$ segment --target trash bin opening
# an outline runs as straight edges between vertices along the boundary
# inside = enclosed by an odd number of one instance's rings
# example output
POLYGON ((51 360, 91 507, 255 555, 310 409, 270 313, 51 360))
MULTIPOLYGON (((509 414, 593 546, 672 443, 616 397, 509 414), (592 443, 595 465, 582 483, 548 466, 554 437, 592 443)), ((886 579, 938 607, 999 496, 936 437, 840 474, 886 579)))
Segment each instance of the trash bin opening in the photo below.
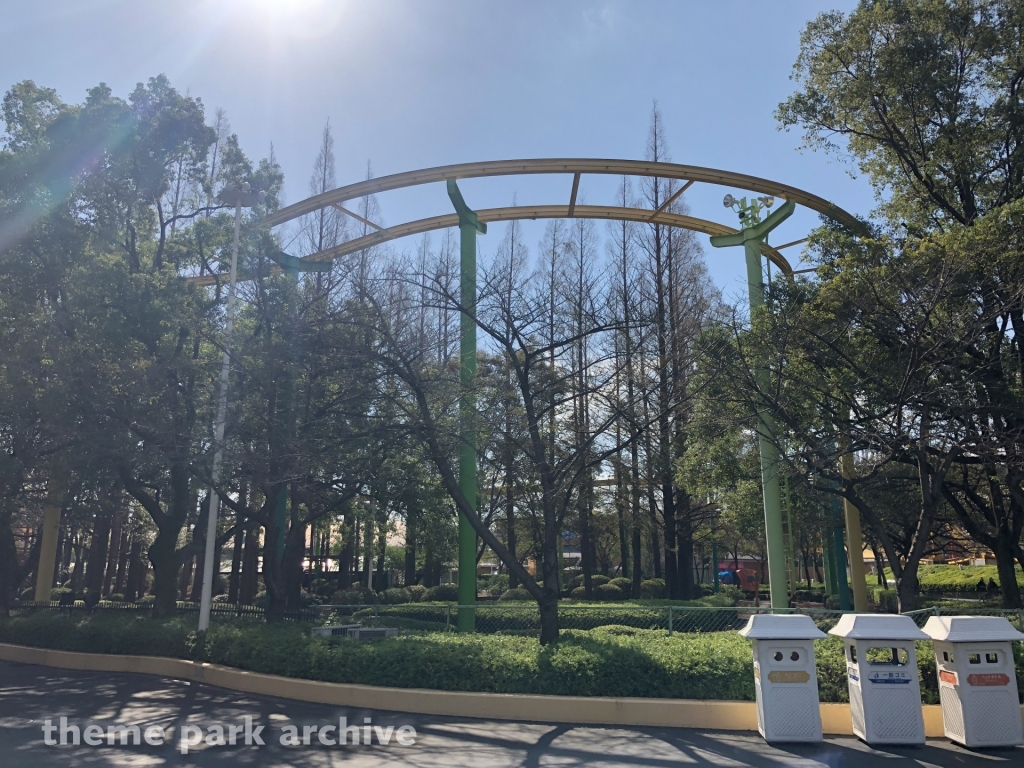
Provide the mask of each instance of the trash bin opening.
POLYGON ((906 650, 902 648, 869 647, 867 651, 866 658, 867 662, 873 666, 905 666, 908 662, 909 658, 906 650))
POLYGON ((848 645, 849 655, 849 660, 853 663, 857 663, 857 657, 856 646, 852 645, 848 645))
POLYGON ((951 653, 944 650, 943 655, 943 662, 955 663, 955 659, 954 654, 951 653))
POLYGON ((991 664, 998 664, 998 653, 985 653, 985 659, 986 663, 991 664))
POLYGON ((980 664, 981 662, 980 654, 974 653, 968 655, 968 660, 969 664, 980 664))
POLYGON ((783 648, 774 651, 772 655, 773 660, 777 662, 789 661, 796 662, 800 662, 802 659, 802 655, 799 649, 783 648))

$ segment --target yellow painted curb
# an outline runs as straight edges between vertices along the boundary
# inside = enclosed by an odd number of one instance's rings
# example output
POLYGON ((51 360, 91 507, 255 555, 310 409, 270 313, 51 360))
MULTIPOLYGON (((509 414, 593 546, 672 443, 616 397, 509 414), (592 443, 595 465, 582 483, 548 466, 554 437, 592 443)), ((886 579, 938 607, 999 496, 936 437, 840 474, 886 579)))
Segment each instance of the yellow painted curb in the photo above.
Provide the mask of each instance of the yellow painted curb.
MULTIPOLYGON (((219 665, 160 657, 91 654, 0 644, 0 660, 77 670, 148 674, 194 681, 241 692, 337 706, 347 706, 410 713, 507 720, 602 725, 662 726, 741 731, 754 731, 758 728, 755 702, 633 698, 586 697, 458 692, 319 682, 244 671, 219 665)), ((849 704, 825 703, 820 705, 824 734, 852 735, 849 704)), ((940 706, 924 705, 925 734, 930 737, 944 736, 940 706)))

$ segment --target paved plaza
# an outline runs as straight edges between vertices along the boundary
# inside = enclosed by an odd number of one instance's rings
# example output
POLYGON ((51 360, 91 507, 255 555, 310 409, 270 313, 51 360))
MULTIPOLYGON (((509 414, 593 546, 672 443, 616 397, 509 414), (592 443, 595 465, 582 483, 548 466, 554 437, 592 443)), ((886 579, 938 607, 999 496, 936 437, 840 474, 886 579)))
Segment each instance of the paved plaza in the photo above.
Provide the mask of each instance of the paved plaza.
POLYGON ((179 680, 141 675, 68 671, 0 661, 0 765, 4 768, 83 768, 181 766, 251 766, 255 768, 358 766, 407 766, 411 768, 454 766, 465 768, 565 766, 659 768, 683 765, 740 768, 747 766, 819 766, 859 768, 918 766, 1009 768, 1024 765, 1024 749, 970 752, 943 740, 931 740, 924 748, 871 749, 854 738, 833 738, 820 745, 771 747, 755 733, 722 732, 664 728, 596 727, 507 722, 413 715, 310 704, 244 694, 179 680), (138 746, 106 744, 109 725, 139 725, 143 743, 138 746), (219 725, 227 740, 234 725, 235 746, 195 745, 182 754, 181 735, 194 742, 217 732, 219 725), (370 733, 372 744, 334 745, 339 725, 370 733), (49 718, 54 728, 49 735, 59 743, 60 717, 66 718, 65 746, 44 744, 43 724, 49 718), (88 726, 94 724, 93 740, 103 740, 101 746, 73 745, 75 727, 82 739, 88 726), (244 745, 246 724, 265 744, 244 745), (144 744, 146 733, 155 741, 161 731, 167 740, 159 747, 144 744), (298 746, 282 746, 294 731, 298 746))

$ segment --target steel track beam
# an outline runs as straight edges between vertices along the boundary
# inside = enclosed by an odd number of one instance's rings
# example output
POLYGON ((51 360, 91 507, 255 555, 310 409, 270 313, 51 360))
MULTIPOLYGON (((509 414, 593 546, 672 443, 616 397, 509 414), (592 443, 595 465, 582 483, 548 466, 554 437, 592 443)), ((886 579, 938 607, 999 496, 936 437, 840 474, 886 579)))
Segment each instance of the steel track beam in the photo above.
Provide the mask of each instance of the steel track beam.
POLYGON ((329 191, 284 208, 264 220, 263 227, 274 227, 335 203, 392 190, 453 179, 539 174, 600 174, 661 177, 720 185, 774 196, 789 200, 829 217, 856 231, 861 225, 852 215, 825 199, 794 187, 754 176, 698 166, 633 160, 550 158, 476 162, 443 166, 407 172, 366 180, 329 191))
MULTIPOLYGON (((480 221, 485 223, 515 220, 564 218, 570 217, 655 223, 682 228, 710 235, 735 234, 738 230, 718 223, 684 215, 665 212, 653 212, 648 209, 578 205, 570 215, 568 206, 517 206, 481 210, 476 212, 480 221)), ((401 224, 348 241, 338 246, 306 256, 304 260, 319 261, 330 261, 390 240, 458 226, 458 214, 447 214, 401 224)), ((783 273, 789 275, 793 273, 791 264, 774 248, 764 243, 762 251, 783 273)), ((185 278, 187 283, 195 285, 213 285, 220 279, 216 274, 185 278)))

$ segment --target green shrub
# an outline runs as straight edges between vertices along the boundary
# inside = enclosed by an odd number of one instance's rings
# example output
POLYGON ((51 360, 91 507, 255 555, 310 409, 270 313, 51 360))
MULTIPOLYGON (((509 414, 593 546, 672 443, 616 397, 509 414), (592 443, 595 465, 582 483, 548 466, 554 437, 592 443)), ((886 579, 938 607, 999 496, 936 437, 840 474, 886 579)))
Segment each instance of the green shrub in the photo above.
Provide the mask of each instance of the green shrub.
POLYGON ((500 596, 502 593, 510 588, 510 580, 508 574, 498 574, 491 576, 486 585, 486 590, 493 596, 500 596))
POLYGON ((896 590, 883 588, 879 586, 868 587, 868 593, 869 603, 872 608, 877 611, 887 613, 898 613, 898 596, 896 590))
POLYGON ((19 596, 21 600, 26 601, 30 601, 34 599, 35 587, 29 587, 23 590, 22 591, 19 596))
POLYGON ((794 601, 805 602, 823 602, 824 598, 824 590, 810 590, 802 589, 800 590, 795 590, 793 594, 794 601))
POLYGON ((326 580, 320 579, 313 581, 313 592, 318 596, 324 598, 330 598, 336 590, 336 584, 326 580))
POLYGON ((330 604, 335 605, 373 605, 378 603, 379 599, 376 592, 363 586, 353 586, 353 587, 335 592, 330 598, 330 604))
POLYGON ((422 598, 423 602, 448 602, 457 603, 459 598, 458 591, 458 586, 454 584, 445 584, 432 587, 427 589, 422 598))
POLYGON ((410 603, 413 602, 411 593, 406 588, 391 588, 385 590, 380 596, 380 602, 387 605, 394 604, 410 603))
POLYGON ((641 581, 641 598, 646 599, 663 599, 665 594, 665 588, 666 586, 665 579, 652 579, 641 581))
POLYGON ((422 585, 416 584, 404 588, 408 591, 413 602, 419 602, 423 600, 423 597, 427 590, 427 588, 422 585))
POLYGON ((626 599, 627 594, 619 587, 610 583, 606 583, 594 587, 594 594, 596 599, 600 601, 613 601, 626 599))
MULTIPOLYGON (((51 610, 0 620, 0 642, 82 652, 163 656, 215 663, 256 672, 341 683, 505 693, 703 699, 754 700, 751 644, 732 631, 666 635, 664 629, 646 629, 622 623, 585 631, 564 629, 559 642, 542 648, 533 636, 442 633, 406 635, 367 644, 343 638, 311 638, 307 627, 289 622, 271 626, 256 620, 217 617, 207 633, 197 634, 193 615, 162 620, 114 611, 66 616, 51 610)), ((822 702, 848 702, 848 690, 842 640, 832 637, 816 642, 819 693, 822 702)), ((930 642, 917 644, 923 703, 937 702, 934 656, 930 642)), ((381 606, 380 614, 391 626, 392 614, 419 615, 424 624, 455 613, 446 605, 381 606)), ((480 609, 478 625, 488 614, 527 617, 537 612, 512 606, 480 609)), ((1014 648, 1019 690, 1024 691, 1024 643, 1016 643, 1014 648)), ((614 614, 637 617, 632 609, 593 608, 606 619, 614 614)), ((359 613, 373 614, 368 607, 359 613)))
POLYGON ((519 587, 507 590, 499 598, 500 601, 533 601, 534 599, 532 595, 524 588, 519 587))
POLYGON ((570 595, 573 599, 586 599, 586 592, 585 587, 581 585, 576 587, 571 590, 570 595))
POLYGON ((631 579, 624 577, 618 577, 610 580, 609 584, 619 587, 624 593, 628 595, 631 589, 632 583, 631 579))
MULTIPOLYGON (((604 585, 610 583, 611 579, 609 577, 599 574, 597 575, 593 575, 591 580, 593 586, 597 586, 604 585)), ((582 584, 582 577, 581 582, 582 584)))

